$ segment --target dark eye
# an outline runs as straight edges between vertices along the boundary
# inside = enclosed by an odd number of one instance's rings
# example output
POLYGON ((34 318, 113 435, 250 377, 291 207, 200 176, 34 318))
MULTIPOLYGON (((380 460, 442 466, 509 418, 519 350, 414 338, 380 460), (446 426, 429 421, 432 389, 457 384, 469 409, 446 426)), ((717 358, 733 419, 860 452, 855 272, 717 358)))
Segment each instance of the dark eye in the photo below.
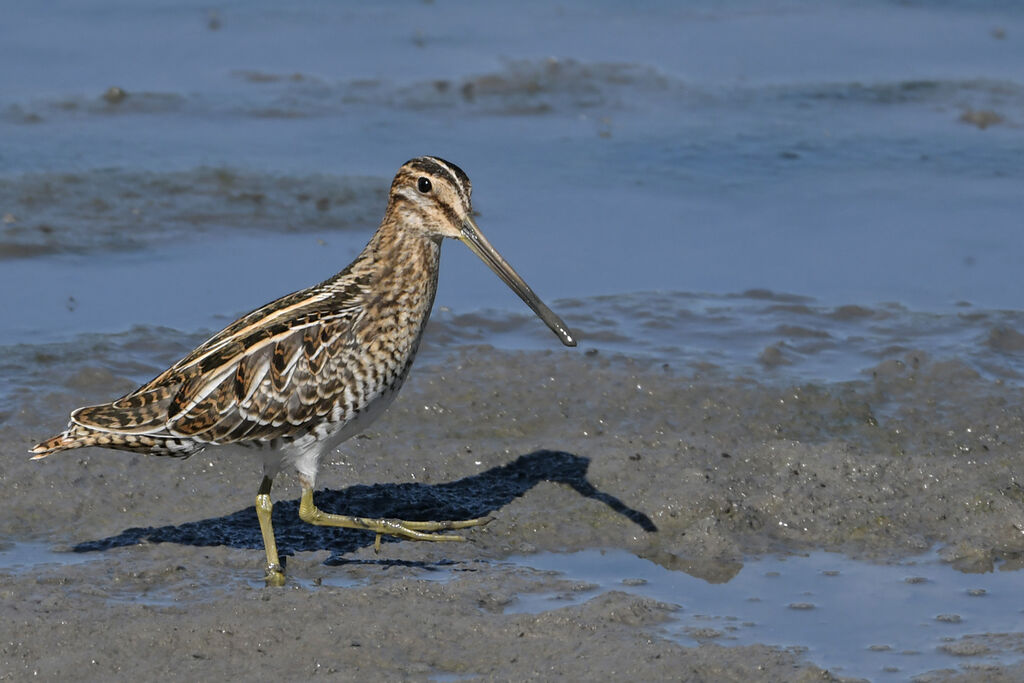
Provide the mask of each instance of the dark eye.
POLYGON ((432 185, 429 179, 425 177, 420 177, 417 183, 417 187, 419 192, 425 194, 429 193, 432 189, 432 185))

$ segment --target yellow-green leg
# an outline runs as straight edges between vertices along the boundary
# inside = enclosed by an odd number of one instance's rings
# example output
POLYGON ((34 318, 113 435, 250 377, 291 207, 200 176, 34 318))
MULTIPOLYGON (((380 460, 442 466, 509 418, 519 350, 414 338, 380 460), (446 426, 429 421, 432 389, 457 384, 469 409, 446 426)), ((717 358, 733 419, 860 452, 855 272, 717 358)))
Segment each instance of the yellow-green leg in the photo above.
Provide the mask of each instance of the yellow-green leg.
POLYGON ((285 578, 283 568, 279 561, 276 543, 272 525, 272 509, 273 505, 269 495, 273 480, 269 477, 265 476, 259 489, 255 506, 261 529, 267 557, 267 574, 265 578, 267 585, 274 586, 284 586, 285 578))
POLYGON ((377 533, 375 541, 375 550, 379 551, 381 534, 385 534, 398 536, 414 540, 429 541, 465 541, 465 537, 454 535, 446 535, 432 532, 455 529, 460 529, 483 525, 493 519, 489 517, 457 521, 406 521, 394 519, 375 519, 325 513, 314 505, 312 488, 304 488, 300 502, 299 515, 302 520, 315 525, 339 527, 365 530, 377 533))

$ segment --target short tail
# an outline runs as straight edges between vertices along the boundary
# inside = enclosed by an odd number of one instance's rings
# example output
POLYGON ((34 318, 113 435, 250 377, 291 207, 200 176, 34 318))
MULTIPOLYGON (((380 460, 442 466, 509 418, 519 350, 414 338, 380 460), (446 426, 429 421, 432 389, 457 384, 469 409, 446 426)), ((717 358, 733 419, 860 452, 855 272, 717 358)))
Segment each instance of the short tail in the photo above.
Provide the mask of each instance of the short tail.
POLYGON ((62 433, 44 441, 34 446, 29 452, 33 454, 31 459, 35 460, 44 458, 56 452, 93 445, 94 441, 75 434, 73 428, 69 428, 68 430, 62 433))
POLYGON ((35 445, 30 451, 32 460, 42 459, 56 452, 92 446, 145 454, 186 458, 206 447, 207 443, 161 435, 124 433, 99 431, 73 421, 68 428, 62 433, 35 445))

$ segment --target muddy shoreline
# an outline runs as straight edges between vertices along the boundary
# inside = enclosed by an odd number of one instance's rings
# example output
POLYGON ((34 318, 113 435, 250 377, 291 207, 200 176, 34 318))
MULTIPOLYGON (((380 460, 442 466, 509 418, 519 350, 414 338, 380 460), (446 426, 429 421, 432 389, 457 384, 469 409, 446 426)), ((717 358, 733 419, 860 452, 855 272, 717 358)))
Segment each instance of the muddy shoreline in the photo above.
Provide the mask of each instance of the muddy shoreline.
POLYGON ((516 679, 573 675, 582 659, 617 678, 828 678, 796 653, 761 647, 681 646, 658 635, 658 626, 678 607, 614 591, 579 605, 533 615, 503 613, 518 595, 553 589, 560 579, 502 564, 511 554, 615 547, 711 582, 728 581, 752 555, 825 549, 884 563, 939 545, 943 559, 965 572, 991 571, 994 562, 1016 566, 1024 555, 1024 496, 1016 479, 1017 445, 1024 437, 1020 388, 984 378, 963 363, 912 353, 881 364, 863 381, 778 387, 712 370, 702 373, 603 353, 513 352, 475 346, 418 368, 394 407, 363 437, 352 440, 323 467, 318 502, 326 509, 371 514, 496 518, 465 544, 386 543, 376 556, 369 535, 308 528, 294 516, 298 487, 289 475, 275 485, 275 524, 291 583, 280 592, 261 588, 261 543, 252 507, 260 466, 244 452, 205 452, 183 462, 87 449, 29 463, 23 447, 61 425, 68 408, 121 391, 132 380, 104 368, 113 344, 87 368, 42 392, 13 391, 17 405, 0 428, 6 503, 0 531, 8 539, 40 540, 90 561, 6 572, 4 646, 10 679, 32 674, 125 678, 172 667, 183 677, 234 674, 258 679, 321 672, 375 678, 457 676, 516 679), (443 583, 423 577, 438 570, 452 573, 443 583), (146 661, 127 664, 141 647, 146 661))

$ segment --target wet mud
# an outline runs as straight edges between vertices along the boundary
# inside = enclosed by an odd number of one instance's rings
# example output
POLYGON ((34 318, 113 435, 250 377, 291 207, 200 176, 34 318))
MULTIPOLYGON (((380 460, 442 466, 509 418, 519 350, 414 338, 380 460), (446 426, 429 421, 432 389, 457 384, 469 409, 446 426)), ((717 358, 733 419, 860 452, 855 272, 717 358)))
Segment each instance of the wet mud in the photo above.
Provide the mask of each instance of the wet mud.
MULTIPOLYGON (((6 570, 4 604, 11 629, 3 641, 13 677, 89 671, 99 678, 138 675, 127 654, 145 647, 152 673, 183 659, 185 676, 237 673, 242 655, 256 678, 330 672, 376 676, 548 677, 571 674, 581 655, 619 679, 673 677, 683 670, 698 678, 748 679, 753 676, 828 678, 796 653, 761 647, 683 646, 658 635, 659 624, 684 607, 611 590, 583 603, 532 615, 504 611, 523 595, 560 589, 558 576, 503 565, 510 555, 615 547, 712 583, 728 582, 750 557, 822 548, 876 561, 907 557, 937 545, 943 560, 968 573, 1016 566, 1024 555, 1024 494, 1017 478, 1018 444, 1024 436, 1020 388, 983 377, 964 363, 914 356, 881 364, 865 380, 777 387, 717 372, 678 371, 662 363, 592 352, 510 352, 475 346, 418 368, 394 407, 365 436, 351 440, 324 464, 317 500, 323 509, 354 514, 425 518, 495 517, 464 545, 385 542, 376 555, 371 534, 308 527, 296 518, 298 487, 289 475, 276 482, 274 519, 290 582, 282 591, 261 588, 262 545, 252 506, 261 467, 250 451, 207 451, 184 461, 92 450, 72 452, 30 463, 23 448, 54 430, 72 406, 121 392, 134 380, 104 367, 122 351, 114 344, 94 349, 83 370, 41 392, 16 392, 1 432, 7 513, 0 522, 3 537, 43 541, 88 562, 6 570)), ((1001 642, 988 638, 986 653, 1001 642)))

